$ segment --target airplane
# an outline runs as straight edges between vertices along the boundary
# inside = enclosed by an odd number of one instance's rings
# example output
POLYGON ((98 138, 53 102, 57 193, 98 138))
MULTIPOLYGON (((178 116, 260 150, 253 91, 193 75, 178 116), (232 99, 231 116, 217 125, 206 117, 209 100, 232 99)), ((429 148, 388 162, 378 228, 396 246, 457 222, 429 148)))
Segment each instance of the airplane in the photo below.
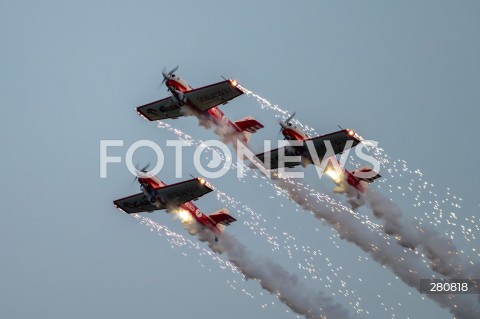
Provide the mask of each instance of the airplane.
MULTIPOLYGON (((367 166, 351 172, 339 165, 334 155, 341 153, 345 150, 359 144, 363 140, 352 130, 346 129, 313 138, 308 137, 302 130, 291 122, 296 113, 295 112, 284 121, 280 121, 280 131, 286 140, 305 141, 303 142, 311 141, 315 149, 320 164, 327 151, 325 145, 325 140, 331 143, 334 154, 330 157, 324 171, 336 183, 338 187, 345 186, 340 182, 345 181, 363 193, 365 192, 367 185, 382 176, 367 166), (341 169, 343 176, 336 170, 341 169), (347 145, 348 140, 353 142, 347 145), (331 163, 334 161, 335 166, 331 163)), ((287 145, 283 151, 286 156, 301 155, 301 162, 285 162, 285 167, 293 167, 302 164, 303 168, 314 163, 313 159, 308 148, 305 143, 301 146, 293 146, 287 145)), ((279 168, 279 164, 278 157, 280 148, 264 153, 255 155, 261 162, 265 163, 265 154, 270 153, 270 169, 275 169, 279 168)), ((340 192, 340 188, 336 188, 337 191, 340 192)))
POLYGON ((247 144, 251 134, 264 127, 264 126, 252 117, 248 116, 233 122, 228 119, 225 115, 217 106, 221 104, 225 104, 244 93, 238 86, 237 80, 227 80, 195 89, 194 89, 184 80, 174 73, 178 69, 178 65, 169 72, 162 71, 163 77, 162 86, 164 82, 171 94, 171 96, 136 108, 138 114, 146 119, 150 121, 164 120, 169 118, 176 119, 189 113, 193 113, 199 117, 203 117, 217 126, 225 126, 229 128, 232 133, 237 133, 241 141, 247 144))
POLYGON ((174 184, 168 185, 155 176, 150 173, 145 171, 146 167, 140 170, 137 169, 137 177, 135 178, 140 184, 141 193, 133 195, 113 201, 115 207, 128 214, 147 212, 151 213, 154 211, 168 209, 176 211, 182 222, 187 222, 196 221, 201 227, 209 229, 213 233, 215 241, 218 241, 218 237, 224 230, 225 226, 229 225, 237 219, 228 214, 228 209, 224 208, 218 210, 208 215, 202 213, 192 201, 196 200, 200 197, 208 193, 213 191, 211 184, 203 178, 195 178, 174 184))

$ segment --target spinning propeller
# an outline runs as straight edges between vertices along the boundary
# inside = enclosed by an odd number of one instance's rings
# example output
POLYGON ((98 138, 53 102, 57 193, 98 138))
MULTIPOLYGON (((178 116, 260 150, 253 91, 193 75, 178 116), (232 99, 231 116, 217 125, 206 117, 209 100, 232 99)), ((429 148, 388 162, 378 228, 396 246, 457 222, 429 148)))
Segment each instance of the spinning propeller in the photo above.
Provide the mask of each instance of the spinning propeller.
POLYGON ((293 119, 296 114, 296 112, 294 112, 284 121, 280 121, 278 122, 280 126, 280 130, 278 134, 279 135, 282 131, 284 129, 288 127, 288 125, 292 119, 293 119))
POLYGON ((175 67, 167 73, 166 74, 165 67, 162 69, 162 74, 164 78, 160 86, 162 86, 165 82, 168 78, 169 79, 172 74, 177 70, 179 66, 178 65, 175 67))
POLYGON ((136 166, 135 164, 135 168, 137 172, 137 176, 135 176, 132 182, 133 185, 138 179, 139 178, 138 173, 145 173, 149 172, 147 170, 150 165, 150 163, 148 163, 141 169, 138 168, 138 162, 136 166))

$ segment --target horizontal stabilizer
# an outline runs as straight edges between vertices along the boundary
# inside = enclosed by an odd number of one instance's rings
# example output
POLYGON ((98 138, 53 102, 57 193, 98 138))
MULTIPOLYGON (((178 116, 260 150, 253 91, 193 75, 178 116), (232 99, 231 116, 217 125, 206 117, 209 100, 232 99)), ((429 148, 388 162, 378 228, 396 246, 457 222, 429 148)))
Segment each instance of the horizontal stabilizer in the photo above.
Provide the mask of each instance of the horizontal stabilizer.
POLYGON ((216 224, 220 224, 226 226, 230 225, 232 222, 236 221, 236 219, 227 213, 229 212, 227 209, 223 208, 209 215, 209 218, 216 224))
POLYGON ((365 166, 352 172, 353 175, 360 180, 363 181, 370 183, 374 182, 377 179, 381 177, 381 175, 368 166, 365 166))
POLYGON ((235 121, 235 125, 242 131, 244 131, 250 133, 254 133, 260 129, 264 127, 264 126, 252 117, 251 116, 247 116, 247 117, 235 121))

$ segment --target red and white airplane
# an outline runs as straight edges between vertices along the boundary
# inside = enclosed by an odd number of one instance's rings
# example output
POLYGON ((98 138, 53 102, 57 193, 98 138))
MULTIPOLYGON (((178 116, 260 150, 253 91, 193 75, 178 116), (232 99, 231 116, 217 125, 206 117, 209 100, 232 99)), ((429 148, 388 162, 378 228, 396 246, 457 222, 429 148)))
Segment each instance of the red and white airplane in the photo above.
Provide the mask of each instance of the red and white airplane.
MULTIPOLYGON (((265 158, 268 152, 270 159, 270 169, 277 169, 281 163, 286 167, 293 167, 301 164, 304 168, 309 165, 315 163, 314 158, 305 143, 310 141, 315 150, 318 157, 318 166, 328 151, 325 145, 327 141, 331 144, 333 152, 331 160, 333 160, 337 163, 334 155, 338 154, 359 144, 363 140, 352 130, 346 129, 313 138, 311 138, 295 125, 291 121, 295 115, 295 111, 287 120, 278 122, 281 127, 280 131, 286 140, 292 140, 305 142, 301 146, 288 145, 281 148, 272 150, 265 153, 255 155, 261 162, 265 163, 265 158), (279 154, 284 154, 287 156, 301 156, 301 162, 284 162, 278 161, 279 154)), ((366 191, 364 182, 370 183, 381 176, 368 167, 365 167, 358 170, 351 172, 341 167, 345 175, 345 180, 350 184, 362 192, 366 191)), ((339 175, 334 179, 332 175, 337 171, 332 169, 333 165, 329 162, 324 171, 337 183, 340 179, 339 175)))
POLYGON ((147 104, 136 108, 138 114, 150 121, 161 120, 169 118, 175 119, 192 112, 198 116, 205 118, 217 126, 225 126, 235 133, 239 133, 239 138, 242 142, 247 143, 251 134, 262 128, 263 125, 250 116, 238 120, 234 122, 230 121, 225 115, 217 106, 221 104, 226 104, 231 100, 245 93, 238 87, 238 83, 234 80, 227 80, 199 88, 194 89, 184 80, 174 73, 178 68, 178 66, 168 72, 162 71, 164 79, 163 81, 172 95, 170 97, 147 104))
POLYGON ((208 215, 202 213, 192 201, 212 191, 212 187, 209 182, 202 178, 195 178, 175 184, 167 185, 155 176, 143 170, 137 170, 137 178, 142 192, 137 194, 113 201, 114 205, 119 209, 128 214, 144 212, 152 212, 156 210, 170 209, 177 212, 182 222, 187 222, 196 221, 199 225, 212 231, 216 241, 219 240, 217 236, 223 232, 225 227, 229 225, 237 219, 228 214, 228 209, 224 208, 218 210, 208 215))

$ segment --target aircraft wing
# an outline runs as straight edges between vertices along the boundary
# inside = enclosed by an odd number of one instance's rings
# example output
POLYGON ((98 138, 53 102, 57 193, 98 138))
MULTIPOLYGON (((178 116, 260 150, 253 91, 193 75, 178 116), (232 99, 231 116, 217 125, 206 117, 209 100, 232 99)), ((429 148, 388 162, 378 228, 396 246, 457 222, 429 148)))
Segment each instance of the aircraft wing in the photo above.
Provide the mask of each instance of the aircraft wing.
MULTIPOLYGON (((295 156, 295 154, 289 152, 285 147, 280 147, 282 148, 275 149, 264 153, 258 154, 256 156, 261 162, 266 164, 263 166, 268 167, 268 163, 265 163, 265 157, 266 158, 269 154, 270 156, 270 165, 269 169, 276 169, 280 168, 278 158, 281 151, 286 156, 295 156)), ((299 163, 301 162, 285 162, 285 166, 284 164, 283 167, 293 167, 301 164, 299 163)), ((301 146, 297 148, 303 149, 303 147, 301 146)))
POLYGON ((312 141, 316 151, 320 160, 324 157, 327 151, 325 144, 329 141, 335 154, 341 153, 346 149, 353 147, 360 143, 361 141, 360 137, 354 133, 354 131, 347 129, 312 138, 305 141, 312 141), (352 142, 351 147, 347 147, 347 142, 351 140, 352 142))
POLYGON ((231 80, 226 80, 221 82, 210 85, 192 90, 184 93, 187 98, 187 101, 202 111, 205 111, 218 105, 223 104, 229 101, 238 96, 244 93, 236 86, 236 82, 231 80))
POLYGON ((151 203, 146 197, 143 192, 125 198, 119 199, 114 201, 114 205, 126 213, 130 214, 134 213, 138 213, 148 211, 153 211, 159 209, 151 203))
POLYGON ((214 190, 209 185, 209 183, 201 179, 194 178, 193 179, 170 185, 155 190, 157 198, 161 199, 160 205, 152 204, 143 193, 136 194, 125 198, 114 201, 114 205, 118 208, 129 214, 147 211, 161 210, 171 206, 174 207, 198 198, 214 190))
POLYGON ((160 100, 138 107, 137 108, 137 112, 142 116, 151 121, 161 120, 171 118, 176 118, 184 116, 181 111, 180 108, 172 97, 170 97, 160 100))
MULTIPOLYGON (((347 143, 351 139, 352 143, 350 147, 356 146, 361 141, 360 137, 350 130, 343 130, 305 140, 305 142, 311 141, 317 153, 319 159, 321 162, 327 151, 325 144, 329 141, 335 154, 342 153, 346 147, 348 150, 347 143)), ((283 153, 287 156, 303 155, 312 157, 305 143, 303 146, 292 146, 280 148, 256 155, 260 161, 265 162, 266 154, 270 153, 270 169, 276 169, 280 168, 278 160, 279 154, 283 153)), ((293 167, 301 164, 301 162, 286 162, 284 167, 293 167)))

